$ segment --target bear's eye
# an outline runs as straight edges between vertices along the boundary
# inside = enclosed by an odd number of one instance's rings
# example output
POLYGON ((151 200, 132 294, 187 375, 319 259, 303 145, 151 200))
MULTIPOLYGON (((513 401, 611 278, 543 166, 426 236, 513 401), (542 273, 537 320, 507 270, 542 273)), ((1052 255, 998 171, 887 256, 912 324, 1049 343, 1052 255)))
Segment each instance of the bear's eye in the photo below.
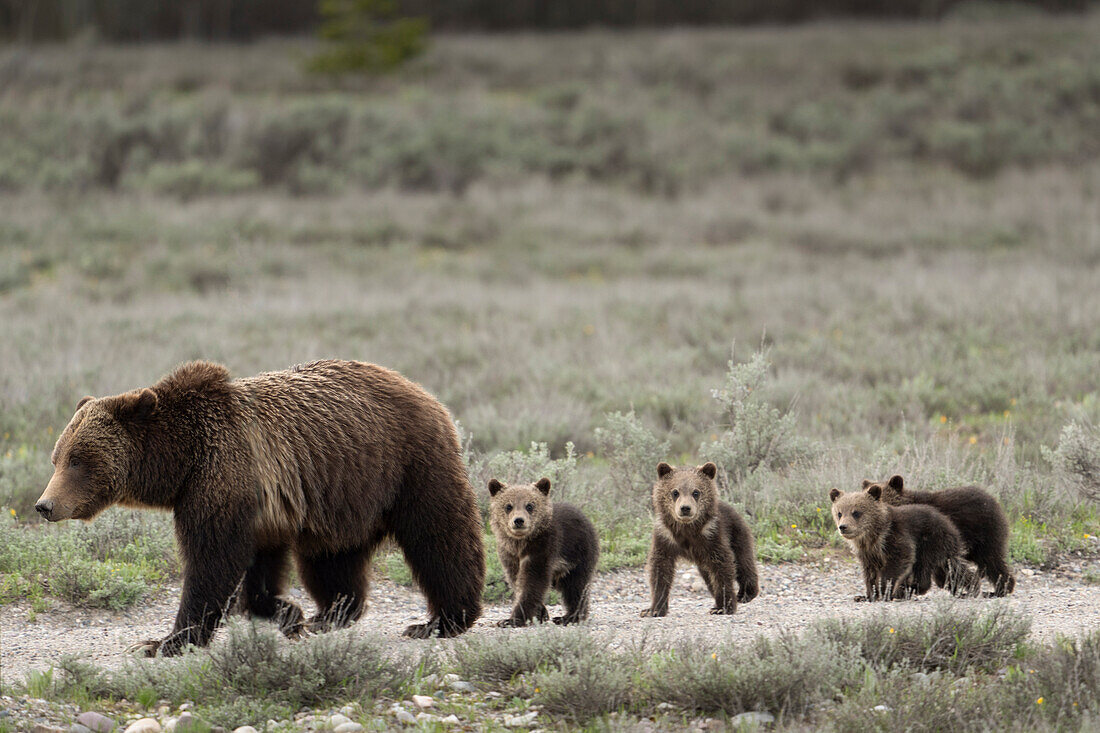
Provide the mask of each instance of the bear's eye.
POLYGON ((851 514, 853 518, 858 519, 861 514, 861 512, 859 511, 855 511, 851 514))
POLYGON ((80 459, 75 456, 71 456, 68 463, 69 467, 75 469, 80 468, 82 464, 80 459))
POLYGON ((843 512, 839 511, 838 510, 836 514, 838 519, 843 517, 843 512))
POLYGON ((525 508, 528 513, 533 513, 534 509, 534 505, 529 503, 528 503, 525 508))
POLYGON ((674 489, 671 493, 671 495, 674 499, 679 497, 679 491, 674 489))
POLYGON ((511 512, 513 509, 513 505, 509 504, 507 506, 506 504, 505 511, 507 512, 511 512))
POLYGON ((696 490, 692 492, 692 497, 697 500, 700 496, 700 491, 696 490))

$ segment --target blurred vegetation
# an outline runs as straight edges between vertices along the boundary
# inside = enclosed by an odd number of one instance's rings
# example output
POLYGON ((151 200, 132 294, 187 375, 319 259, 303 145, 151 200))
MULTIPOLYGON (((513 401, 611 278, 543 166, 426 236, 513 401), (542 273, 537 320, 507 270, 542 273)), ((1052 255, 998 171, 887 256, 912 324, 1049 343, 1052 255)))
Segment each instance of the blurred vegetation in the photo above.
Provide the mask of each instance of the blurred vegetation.
POLYGON ((343 74, 355 72, 378 72, 387 71, 422 53, 426 44, 427 23, 424 18, 397 18, 397 6, 393 0, 321 0, 320 11, 323 21, 317 33, 327 42, 326 48, 308 60, 306 68, 311 71, 329 74, 343 74))
MULTIPOLYGON (((787 29, 442 37, 391 76, 333 81, 303 72, 299 61, 318 47, 297 40, 233 46, 75 44, 30 49, 0 92, 0 342, 8 346, 0 379, 0 505, 18 516, 6 526, 5 598, 53 593, 59 585, 26 557, 50 551, 42 542, 85 542, 84 527, 38 527, 32 506, 50 475, 49 451, 80 397, 147 385, 185 359, 215 358, 241 376, 327 356, 366 359, 398 369, 436 393, 460 420, 473 484, 483 498, 490 473, 505 481, 552 477, 555 497, 581 505, 600 527, 607 568, 641 562, 655 459, 687 464, 711 455, 724 464, 724 492, 752 521, 762 558, 779 562, 841 547, 828 515, 827 490, 897 473, 924 489, 978 482, 1000 497, 1011 517, 1013 561, 1051 564, 1067 551, 1096 554, 1100 514, 1088 497, 1100 460, 1097 364, 1100 359, 1100 207, 1100 15, 939 24, 819 24, 787 29)), ((167 543, 125 561, 136 568, 114 597, 134 598, 139 580, 171 576, 175 562, 167 543)), ((88 590, 75 583, 61 593, 87 603, 88 590)), ((77 579, 111 570, 98 567, 68 573, 77 579)))

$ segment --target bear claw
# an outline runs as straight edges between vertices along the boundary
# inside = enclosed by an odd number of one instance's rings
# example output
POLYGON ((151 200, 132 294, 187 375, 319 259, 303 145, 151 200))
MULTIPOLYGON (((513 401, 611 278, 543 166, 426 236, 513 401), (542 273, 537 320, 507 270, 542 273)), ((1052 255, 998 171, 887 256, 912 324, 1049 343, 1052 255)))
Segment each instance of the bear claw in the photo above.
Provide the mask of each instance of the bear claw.
POLYGON ((135 643, 126 648, 125 653, 128 654, 148 658, 155 657, 161 644, 161 640, 143 640, 135 643))

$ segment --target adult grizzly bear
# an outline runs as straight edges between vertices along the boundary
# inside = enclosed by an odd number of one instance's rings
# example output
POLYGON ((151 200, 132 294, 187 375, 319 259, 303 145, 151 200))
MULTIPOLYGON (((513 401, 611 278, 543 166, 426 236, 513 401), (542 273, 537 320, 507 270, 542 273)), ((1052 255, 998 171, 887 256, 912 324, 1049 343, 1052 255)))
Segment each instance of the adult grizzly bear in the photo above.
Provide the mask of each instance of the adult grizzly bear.
POLYGON ((187 643, 206 645, 239 584, 241 605, 253 616, 278 618, 288 634, 301 628, 302 611, 282 597, 289 554, 293 552, 303 584, 320 607, 310 626, 321 630, 358 620, 365 607, 367 564, 382 539, 392 537, 401 548, 428 603, 429 622, 410 626, 403 633, 418 638, 462 633, 479 617, 485 566, 480 515, 460 454, 459 441, 447 410, 423 389, 391 370, 361 362, 328 360, 235 380, 224 367, 207 361, 185 364, 149 388, 104 398, 84 397, 53 450, 54 474, 35 508, 48 520, 90 519, 112 504, 172 510, 184 569, 181 605, 172 631, 165 639, 140 645, 145 653, 178 654, 187 643))
POLYGON ((983 576, 990 581, 994 588, 991 595, 999 597, 1013 592, 1016 578, 1007 562, 1007 550, 1009 527, 1006 515, 996 498, 977 486, 964 486, 935 491, 917 491, 906 488, 902 476, 894 475, 887 482, 875 483, 868 480, 863 481, 864 492, 877 486, 884 501, 896 506, 915 504, 931 506, 946 515, 958 529, 966 546, 965 557, 977 566, 978 576, 967 582, 977 593, 983 576))
POLYGON ((657 467, 658 479, 654 485, 652 497, 655 514, 654 527, 647 564, 651 589, 651 606, 640 613, 644 617, 661 617, 667 615, 669 600, 677 559, 683 557, 695 563, 715 602, 711 614, 734 614, 739 602, 747 603, 759 594, 759 585, 753 536, 747 523, 733 507, 719 499, 716 481, 716 465, 710 462, 698 467, 675 468, 662 461, 657 467))

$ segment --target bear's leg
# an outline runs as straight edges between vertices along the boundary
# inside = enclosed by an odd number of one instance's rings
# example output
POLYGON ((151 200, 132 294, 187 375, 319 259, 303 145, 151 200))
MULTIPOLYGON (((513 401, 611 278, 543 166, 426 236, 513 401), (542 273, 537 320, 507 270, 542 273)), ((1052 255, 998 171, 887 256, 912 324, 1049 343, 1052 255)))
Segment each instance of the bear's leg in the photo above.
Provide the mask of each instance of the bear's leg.
POLYGON ((299 553, 297 557, 299 571, 303 584, 318 605, 318 612, 309 622, 309 630, 321 632, 350 625, 361 617, 366 605, 367 583, 367 566, 373 547, 332 553, 325 553, 307 556, 299 553))
POLYGON ((737 602, 737 594, 735 588, 735 581, 737 570, 737 564, 728 547, 724 547, 725 552, 718 552, 707 558, 706 568, 700 563, 700 570, 704 577, 709 575, 715 604, 709 613, 716 614, 732 614, 736 612, 737 602))
POLYGON ((675 568, 677 558, 680 554, 679 548, 668 540, 659 530, 655 530, 652 539, 647 563, 651 592, 651 606, 640 613, 641 617, 662 617, 668 614, 669 597, 674 578, 675 568))
POLYGON ((750 529, 741 517, 737 516, 738 521, 730 527, 729 540, 729 545, 733 552, 736 563, 736 576, 738 587, 737 602, 746 603, 754 599, 759 593, 759 580, 754 542, 750 529))
POLYGON ((481 594, 484 586, 485 568, 482 521, 473 494, 468 485, 464 468, 455 456, 456 465, 448 471, 442 460, 431 468, 431 473, 422 477, 410 476, 399 495, 397 506, 386 515, 385 524, 402 550, 417 585, 426 597, 429 616, 427 623, 409 625, 402 634, 414 638, 428 638, 436 634, 442 637, 456 636, 470 627, 481 616, 481 594))
POLYGON ((564 610, 564 614, 553 619, 554 623, 564 625, 576 623, 584 620, 588 617, 589 605, 589 588, 591 580, 592 569, 584 566, 577 566, 569 573, 561 578, 554 586, 561 593, 564 610))
POLYGON ((289 556, 287 547, 258 551, 245 575, 240 600, 241 610, 248 616, 277 620, 283 634, 293 637, 301 633, 304 615, 300 607, 296 604, 279 597, 284 589, 289 556))
POLYGON ((993 584, 995 590, 990 594, 994 597, 1002 597, 1013 592, 1015 587, 1015 578, 1011 569, 1001 556, 995 555, 986 559, 981 573, 993 584))

